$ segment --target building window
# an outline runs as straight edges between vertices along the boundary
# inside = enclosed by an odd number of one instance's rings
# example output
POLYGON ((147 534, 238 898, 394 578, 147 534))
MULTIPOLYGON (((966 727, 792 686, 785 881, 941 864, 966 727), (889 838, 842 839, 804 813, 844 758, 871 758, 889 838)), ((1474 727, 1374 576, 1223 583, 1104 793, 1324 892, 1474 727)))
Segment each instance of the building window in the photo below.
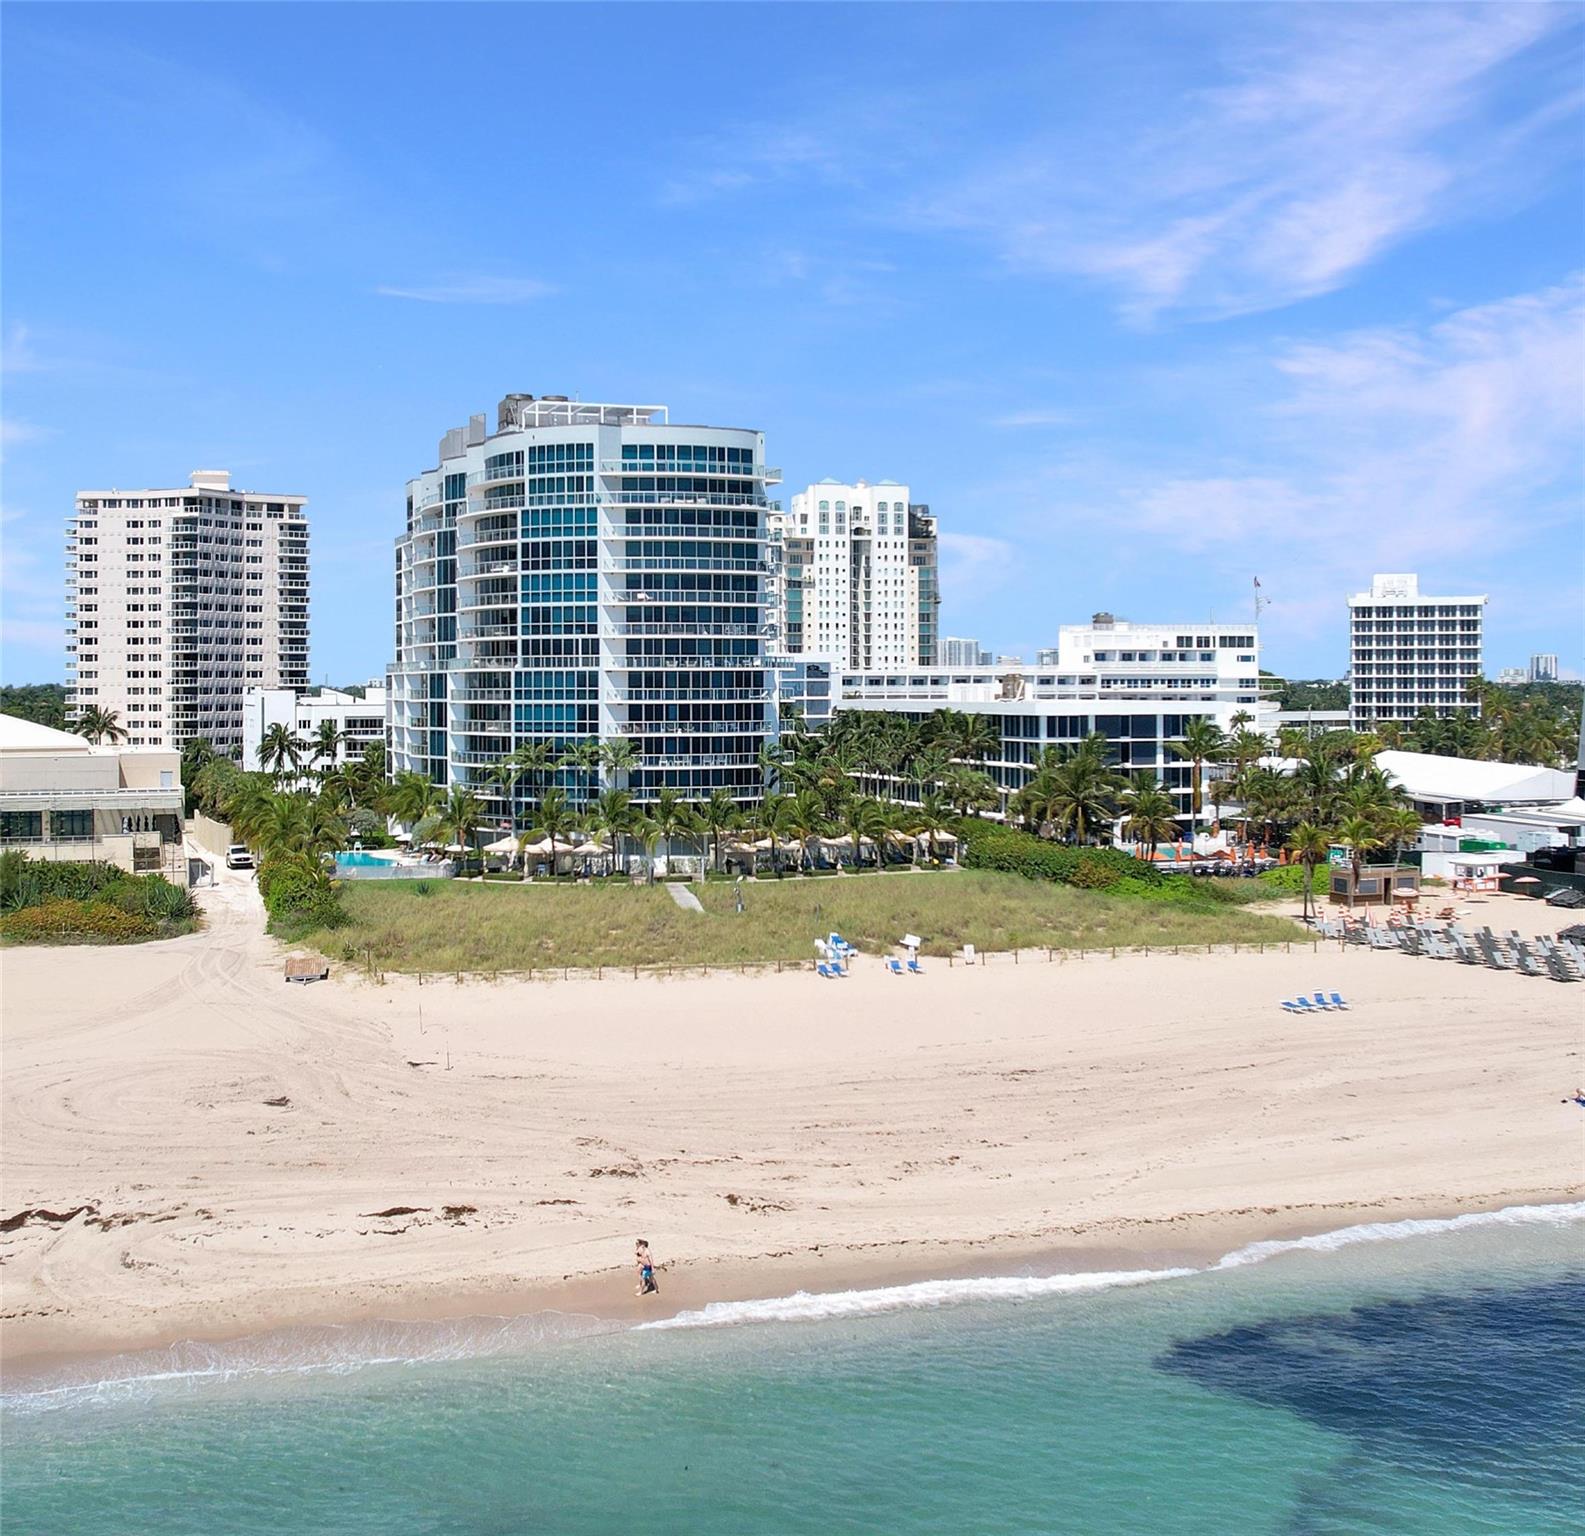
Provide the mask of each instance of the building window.
POLYGON ((42 812, 0 812, 0 842, 39 841, 41 837, 42 812))
POLYGON ((89 810, 58 811, 51 811, 51 835, 55 840, 91 839, 93 835, 93 812, 89 810))

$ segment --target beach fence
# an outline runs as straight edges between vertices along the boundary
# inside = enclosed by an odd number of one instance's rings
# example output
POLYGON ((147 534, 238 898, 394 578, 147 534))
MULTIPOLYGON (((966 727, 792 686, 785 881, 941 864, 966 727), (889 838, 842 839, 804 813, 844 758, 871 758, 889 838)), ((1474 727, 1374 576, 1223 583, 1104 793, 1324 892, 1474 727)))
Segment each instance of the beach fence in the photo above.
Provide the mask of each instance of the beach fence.
MULTIPOLYGON (((585 966, 558 966, 479 970, 389 970, 371 950, 344 956, 369 979, 378 982, 405 976, 420 986, 513 982, 598 981, 609 979, 673 979, 815 973, 815 960, 791 960, 696 963, 678 962, 585 966)), ((1319 937, 1300 937, 1290 941, 1199 945, 1062 947, 1033 947, 1000 951, 974 950, 971 958, 960 953, 922 956, 926 965, 962 969, 1031 965, 1061 965, 1073 962, 1103 962, 1128 957, 1148 957, 1316 953, 1324 943, 1319 937)), ((860 955, 880 965, 882 956, 860 955)))

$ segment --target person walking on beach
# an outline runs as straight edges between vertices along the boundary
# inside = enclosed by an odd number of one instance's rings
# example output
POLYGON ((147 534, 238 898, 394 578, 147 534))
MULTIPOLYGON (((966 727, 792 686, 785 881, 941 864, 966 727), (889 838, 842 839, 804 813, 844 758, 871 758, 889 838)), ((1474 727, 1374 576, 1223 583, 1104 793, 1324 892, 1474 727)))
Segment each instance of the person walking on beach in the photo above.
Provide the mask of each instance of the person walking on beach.
POLYGON ((654 1267, 647 1240, 640 1238, 636 1242, 635 1259, 638 1275, 637 1295, 642 1296, 659 1293, 654 1274, 654 1267))

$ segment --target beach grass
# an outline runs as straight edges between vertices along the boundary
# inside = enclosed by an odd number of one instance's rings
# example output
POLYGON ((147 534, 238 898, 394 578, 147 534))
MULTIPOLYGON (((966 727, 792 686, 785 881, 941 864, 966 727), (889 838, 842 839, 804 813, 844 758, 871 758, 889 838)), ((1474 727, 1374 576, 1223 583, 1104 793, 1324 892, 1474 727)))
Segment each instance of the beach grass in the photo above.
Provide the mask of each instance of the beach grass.
POLYGON ((387 971, 492 972, 564 967, 715 966, 813 961, 815 938, 836 930, 865 953, 888 953, 905 932, 920 935, 924 955, 945 956, 970 943, 979 950, 1148 948, 1282 942, 1302 936, 1294 922, 1236 907, 1203 910, 1070 888, 999 873, 962 870, 743 883, 744 913, 737 913, 731 884, 691 885, 705 912, 681 910, 661 886, 503 884, 439 881, 421 895, 407 882, 347 882, 343 897, 350 925, 304 936, 332 959, 370 963, 387 971))

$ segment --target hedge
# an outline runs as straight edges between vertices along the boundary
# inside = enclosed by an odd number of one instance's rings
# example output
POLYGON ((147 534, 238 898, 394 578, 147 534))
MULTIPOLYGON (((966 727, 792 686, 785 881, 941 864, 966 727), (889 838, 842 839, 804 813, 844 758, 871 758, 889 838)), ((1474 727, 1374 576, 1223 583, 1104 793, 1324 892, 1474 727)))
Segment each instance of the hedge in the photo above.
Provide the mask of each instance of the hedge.
POLYGON ((967 845, 960 859, 965 867, 994 870, 1091 889, 1107 889, 1126 879, 1138 882, 1141 887, 1159 886, 1166 878, 1151 866, 1118 849, 1093 847, 1073 847, 1046 841, 1030 833, 996 822, 964 817, 952 828, 967 845))
POLYGON ((117 943, 140 941, 161 936, 161 926, 154 920, 125 911, 116 905, 95 901, 56 899, 13 911, 0 919, 0 937, 8 941, 53 943, 68 942, 117 943))
POLYGON ((327 874, 322 865, 302 855, 282 855, 266 859, 258 870, 257 884, 269 918, 268 928, 279 936, 288 937, 317 928, 343 927, 349 920, 341 904, 338 885, 327 874))

